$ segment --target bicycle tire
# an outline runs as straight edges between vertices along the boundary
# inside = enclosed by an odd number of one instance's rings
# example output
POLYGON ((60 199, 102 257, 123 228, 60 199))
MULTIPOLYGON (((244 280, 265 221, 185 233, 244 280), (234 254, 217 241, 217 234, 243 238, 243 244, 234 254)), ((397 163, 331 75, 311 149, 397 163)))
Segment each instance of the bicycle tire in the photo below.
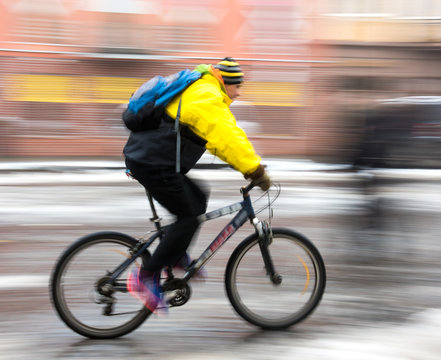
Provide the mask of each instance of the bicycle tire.
MULTIPOLYGON (((137 240, 127 235, 116 232, 101 232, 88 235, 78 240, 65 250, 55 265, 50 282, 50 288, 51 299, 56 311, 64 323, 70 328, 79 334, 89 338, 98 339, 106 339, 120 337, 136 329, 150 316, 151 312, 127 293, 122 291, 117 295, 122 297, 127 305, 120 305, 133 309, 133 316, 129 315, 129 319, 117 325, 103 326, 114 316, 105 316, 101 312, 101 317, 96 320, 97 324, 87 324, 93 322, 92 317, 95 311, 103 311, 103 304, 94 303, 90 296, 98 296, 95 286, 99 279, 106 276, 106 271, 112 271, 124 261, 124 256, 128 257, 128 251, 137 244, 137 240), (96 254, 92 252, 90 256, 88 251, 93 250, 102 244, 113 247, 105 248, 111 251, 96 250, 96 254), (82 283, 73 286, 73 291, 69 286, 70 277, 82 283), (87 299, 83 299, 78 295, 88 293, 87 299), (70 274, 78 269, 79 277, 70 274), (79 257, 86 255, 90 257, 82 261, 79 257), (122 251, 116 248, 122 246, 122 251), (69 300, 71 295, 74 301, 69 300), (84 305, 84 310, 79 308, 84 305)), ((150 257, 148 251, 143 257, 150 257)), ((115 306, 120 306, 117 302, 115 306)))
POLYGON ((317 248, 306 238, 300 234, 291 230, 282 228, 272 228, 273 238, 268 248, 276 271, 281 275, 281 285, 272 283, 266 271, 259 245, 258 237, 256 233, 249 236, 239 244, 233 252, 228 262, 225 273, 225 286, 228 297, 235 311, 248 322, 264 329, 280 330, 285 329, 303 320, 312 313, 319 303, 325 290, 326 278, 326 272, 324 262, 317 248))

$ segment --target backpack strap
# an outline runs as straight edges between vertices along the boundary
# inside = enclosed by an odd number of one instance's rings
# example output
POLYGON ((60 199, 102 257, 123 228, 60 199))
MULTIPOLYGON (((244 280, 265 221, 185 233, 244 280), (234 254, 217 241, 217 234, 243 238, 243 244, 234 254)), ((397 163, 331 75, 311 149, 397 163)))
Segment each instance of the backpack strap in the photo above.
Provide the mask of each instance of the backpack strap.
POLYGON ((175 124, 174 128, 177 134, 176 149, 176 173, 180 173, 180 151, 181 145, 180 126, 180 122, 179 124, 180 117, 182 98, 181 96, 178 106, 177 115, 175 120, 175 124))

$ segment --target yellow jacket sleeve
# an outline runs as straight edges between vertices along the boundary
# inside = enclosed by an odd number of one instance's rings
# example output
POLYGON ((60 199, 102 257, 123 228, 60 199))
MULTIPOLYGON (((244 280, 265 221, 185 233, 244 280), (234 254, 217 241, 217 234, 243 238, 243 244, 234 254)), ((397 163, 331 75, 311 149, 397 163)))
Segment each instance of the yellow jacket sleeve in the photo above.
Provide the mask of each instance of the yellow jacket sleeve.
MULTIPOLYGON (((196 134, 207 141, 206 147, 210 152, 229 164, 244 175, 249 174, 256 170, 261 162, 261 158, 256 153, 252 145, 248 139, 244 131, 236 124, 236 120, 229 108, 231 101, 226 94, 222 91, 218 82, 215 78, 209 75, 205 75, 201 80, 197 81, 193 84, 182 94, 181 112, 181 123, 187 124, 196 134)), ((176 117, 179 96, 168 105, 166 110, 172 117, 176 117)))

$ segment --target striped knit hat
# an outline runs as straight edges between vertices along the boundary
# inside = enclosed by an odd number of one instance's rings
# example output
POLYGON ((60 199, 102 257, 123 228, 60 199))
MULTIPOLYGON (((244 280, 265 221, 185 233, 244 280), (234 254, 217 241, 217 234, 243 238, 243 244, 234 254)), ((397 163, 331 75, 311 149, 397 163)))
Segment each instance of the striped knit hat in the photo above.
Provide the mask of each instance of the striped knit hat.
POLYGON ((238 63, 231 58, 226 56, 221 62, 217 63, 214 67, 220 70, 220 72, 225 84, 239 84, 243 82, 243 73, 238 63))

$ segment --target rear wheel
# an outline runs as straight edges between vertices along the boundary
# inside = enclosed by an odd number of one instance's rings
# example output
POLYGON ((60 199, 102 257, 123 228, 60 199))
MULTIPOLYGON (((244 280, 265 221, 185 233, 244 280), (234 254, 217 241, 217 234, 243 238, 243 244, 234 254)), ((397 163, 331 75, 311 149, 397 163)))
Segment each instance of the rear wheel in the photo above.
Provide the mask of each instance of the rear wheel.
MULTIPOLYGON (((131 255, 130 251, 136 246, 137 240, 125 234, 110 232, 89 235, 77 241, 64 252, 57 263, 51 278, 51 294, 54 307, 61 318, 73 331, 90 338, 115 338, 126 334, 134 330, 145 321, 151 312, 127 292, 126 285, 127 276, 134 266, 139 266, 142 259, 138 259, 125 270, 114 283, 109 283, 110 274, 131 255)), ((150 257, 147 252, 144 257, 150 257)))
POLYGON ((321 300, 325 288, 326 276, 324 263, 320 254, 314 245, 303 236, 288 229, 274 228, 272 240, 268 248, 276 274, 271 280, 267 273, 260 248, 257 233, 247 237, 235 250, 230 258, 226 269, 225 278, 226 292, 233 307, 240 316, 251 323, 265 329, 284 329, 301 321, 315 309, 321 300))

